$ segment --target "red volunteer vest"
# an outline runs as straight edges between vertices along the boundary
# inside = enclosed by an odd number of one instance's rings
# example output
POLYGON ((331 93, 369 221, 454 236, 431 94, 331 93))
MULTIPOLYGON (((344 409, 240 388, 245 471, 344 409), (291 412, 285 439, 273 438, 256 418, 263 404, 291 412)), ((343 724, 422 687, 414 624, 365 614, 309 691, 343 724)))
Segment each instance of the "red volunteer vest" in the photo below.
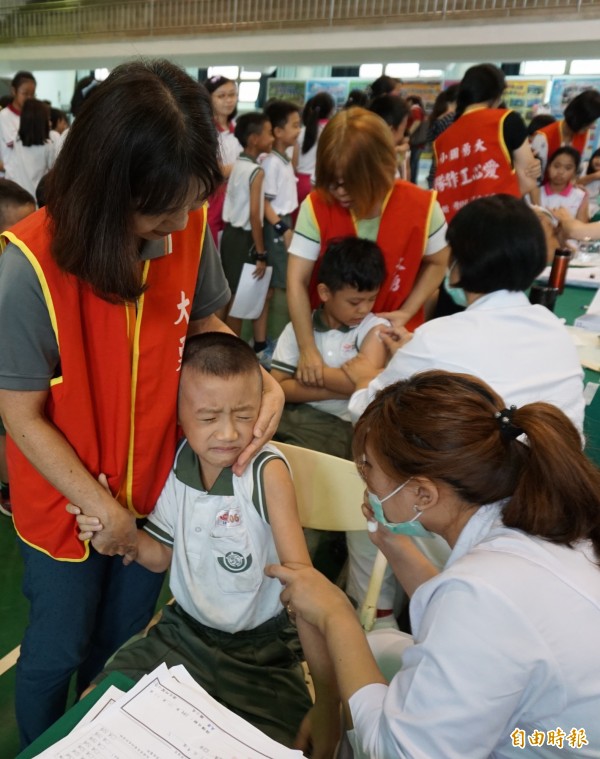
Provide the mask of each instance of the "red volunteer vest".
MULTIPOLYGON (((147 288, 136 305, 112 304, 96 296, 89 285, 59 269, 50 253, 51 236, 47 216, 43 209, 13 227, 4 237, 19 247, 31 263, 39 279, 59 349, 60 374, 51 381, 44 414, 63 433, 88 471, 96 478, 102 472, 107 475, 111 491, 128 508, 138 515, 148 514, 154 506, 173 463, 176 440, 176 404, 181 356, 197 279, 206 221, 206 208, 190 214, 186 230, 172 234, 172 253, 144 263, 143 275, 147 288)), ((78 540, 75 520, 64 511, 67 500, 34 469, 9 437, 7 451, 11 477, 11 496, 16 530, 25 542, 57 559, 75 561, 87 559, 89 548, 78 540)))
POLYGON ((436 168, 434 187, 438 192, 438 198, 448 223, 464 205, 475 199, 501 193, 521 197, 517 176, 512 165, 511 155, 504 141, 503 123, 510 110, 482 108, 464 114, 458 119, 434 141, 436 168))
MULTIPOLYGON (((387 273, 373 308, 374 312, 387 312, 399 309, 412 290, 427 243, 430 219, 436 194, 397 179, 384 205, 379 230, 376 241, 384 255, 387 273)), ((320 232, 321 246, 319 257, 314 268, 310 285, 311 306, 316 309, 320 302, 316 291, 318 270, 328 242, 333 239, 346 236, 357 236, 357 229, 352 212, 336 203, 328 203, 317 189, 306 198, 320 232)), ((422 308, 406 325, 410 331, 423 324, 424 316, 422 308)))
MULTIPOLYGON (((567 143, 566 142, 563 132, 564 119, 554 122, 536 132, 536 135, 540 134, 545 137, 547 145, 547 162, 553 154, 553 153, 567 143)), ((586 132, 574 134, 570 145, 574 148, 583 156, 585 149, 586 151, 590 130, 586 130, 586 132)), ((547 181, 547 168, 546 166, 545 178, 547 181)))

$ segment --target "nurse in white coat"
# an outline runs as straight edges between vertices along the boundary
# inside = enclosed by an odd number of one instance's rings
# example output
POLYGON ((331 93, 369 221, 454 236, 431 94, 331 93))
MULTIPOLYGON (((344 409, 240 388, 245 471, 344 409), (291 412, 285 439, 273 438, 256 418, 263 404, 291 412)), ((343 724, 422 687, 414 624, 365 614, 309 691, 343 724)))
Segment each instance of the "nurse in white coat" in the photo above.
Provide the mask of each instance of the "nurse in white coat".
POLYGON ((355 428, 354 457, 367 486, 364 514, 378 525, 372 541, 382 549, 411 599, 410 610, 414 644, 407 647, 402 633, 386 631, 402 654, 402 666, 389 683, 380 672, 353 609, 344 593, 313 569, 297 570, 276 565, 265 570, 285 585, 281 598, 288 610, 316 626, 325 637, 346 711, 352 722, 351 737, 355 758, 470 759, 561 756, 600 757, 600 660, 597 643, 600 636, 600 473, 581 451, 579 432, 557 407, 540 402, 511 408, 487 385, 468 375, 429 371, 385 388, 368 407, 355 428), (442 535, 453 549, 446 568, 439 574, 406 536, 426 531, 442 535))

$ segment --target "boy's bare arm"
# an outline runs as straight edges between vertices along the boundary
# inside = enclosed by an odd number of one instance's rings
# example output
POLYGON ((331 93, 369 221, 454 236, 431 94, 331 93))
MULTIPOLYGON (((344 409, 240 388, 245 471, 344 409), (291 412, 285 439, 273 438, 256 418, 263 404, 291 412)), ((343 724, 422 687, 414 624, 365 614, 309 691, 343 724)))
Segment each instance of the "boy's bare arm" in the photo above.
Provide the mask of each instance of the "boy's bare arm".
POLYGON ((359 355, 364 356, 375 369, 383 369, 389 359, 389 354, 385 344, 382 340, 379 333, 382 329, 386 329, 381 324, 372 328, 365 337, 362 343, 359 351, 359 355))
POLYGON ((265 250, 262 218, 261 215, 261 197, 263 193, 264 172, 262 169, 257 172, 250 186, 250 220, 252 236, 257 254, 264 254, 265 250))
MULTIPOLYGON (((285 395, 286 402, 295 403, 303 403, 334 399, 347 399, 355 387, 349 382, 350 392, 336 392, 328 387, 314 387, 305 385, 300 382, 292 375, 277 369, 271 369, 271 375, 276 381, 280 383, 285 395)), ((324 367, 324 375, 326 376, 328 367, 324 367)))
MULTIPOLYGON (((315 687, 316 703, 305 719, 301 734, 313 747, 312 756, 319 759, 331 756, 339 736, 339 698, 333 668, 323 636, 315 627, 299 619, 297 624, 299 637, 315 687)), ((280 563, 293 568, 312 565, 300 523, 292 480, 286 465, 281 459, 267 462, 264 471, 265 494, 270 523, 280 563)))

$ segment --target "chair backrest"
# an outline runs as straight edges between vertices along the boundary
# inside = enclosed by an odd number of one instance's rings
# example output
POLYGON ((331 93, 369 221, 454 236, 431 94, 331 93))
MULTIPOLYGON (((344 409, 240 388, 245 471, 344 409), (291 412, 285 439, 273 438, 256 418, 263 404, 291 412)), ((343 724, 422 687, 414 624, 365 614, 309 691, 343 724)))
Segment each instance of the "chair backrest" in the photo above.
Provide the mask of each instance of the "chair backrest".
POLYGON ((274 441, 271 443, 282 452, 291 467, 301 524, 306 528, 331 531, 354 531, 366 529, 366 521, 361 509, 365 486, 359 475, 353 462, 313 450, 274 441))
MULTIPOLYGON (((365 486, 359 475, 353 462, 316 451, 283 443, 271 441, 287 459, 292 471, 300 520, 302 527, 321 530, 350 532, 366 530, 366 521, 361 509, 365 486)), ((377 605, 387 561, 384 555, 378 550, 366 596, 359 613, 360 622, 367 633, 374 625, 377 605)))

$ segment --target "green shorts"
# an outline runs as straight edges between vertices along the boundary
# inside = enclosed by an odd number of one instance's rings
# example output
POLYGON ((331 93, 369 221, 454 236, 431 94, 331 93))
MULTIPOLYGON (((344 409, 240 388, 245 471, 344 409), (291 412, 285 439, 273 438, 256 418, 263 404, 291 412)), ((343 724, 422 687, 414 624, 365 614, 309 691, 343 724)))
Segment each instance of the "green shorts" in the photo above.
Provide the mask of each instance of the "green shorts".
POLYGON ((353 460, 351 447, 353 432, 353 428, 350 422, 316 408, 306 403, 295 404, 291 403, 286 403, 276 432, 273 436, 273 440, 318 451, 341 458, 353 460))
POLYGON ((290 624, 285 612, 252 630, 231 634, 201 625, 177 604, 163 608, 161 620, 150 629, 146 638, 135 637, 120 649, 95 681, 99 683, 110 671, 118 671, 137 681, 164 661, 169 667, 183 664, 196 681, 218 701, 277 741, 291 747, 301 722, 312 703, 305 681, 301 663, 302 653, 296 630, 290 624))
MULTIPOLYGON (((265 247, 268 257, 268 265, 273 266, 273 272, 271 282, 271 287, 282 289, 286 289, 287 267, 288 253, 281 235, 275 231, 274 227, 269 223, 265 221, 264 228, 264 237, 265 247)), ((283 215, 279 218, 289 227, 292 228, 292 222, 291 215, 283 215)))
POLYGON ((253 247, 253 239, 251 231, 231 226, 230 224, 226 224, 221 240, 220 250, 223 269, 231 291, 233 295, 237 290, 244 263, 249 263, 256 264, 251 254, 253 247))

